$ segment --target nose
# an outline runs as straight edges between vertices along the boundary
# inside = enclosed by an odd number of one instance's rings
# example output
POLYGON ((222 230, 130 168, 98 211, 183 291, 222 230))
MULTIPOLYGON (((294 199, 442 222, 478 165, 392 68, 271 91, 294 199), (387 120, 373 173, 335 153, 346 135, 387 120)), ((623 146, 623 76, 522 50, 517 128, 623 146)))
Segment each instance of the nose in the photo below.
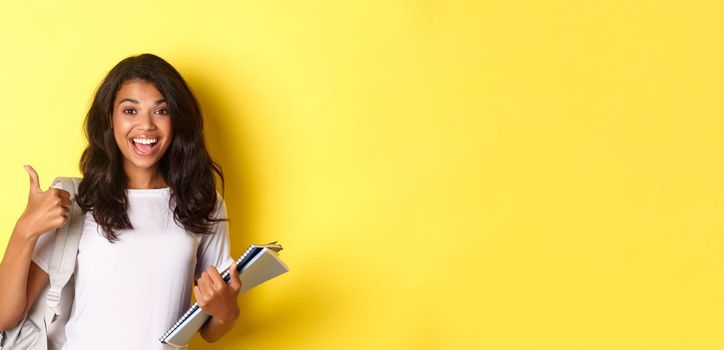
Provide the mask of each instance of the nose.
POLYGON ((153 110, 150 110, 145 113, 139 113, 139 118, 137 118, 138 124, 137 126, 139 130, 152 130, 156 129, 155 121, 154 119, 153 110))

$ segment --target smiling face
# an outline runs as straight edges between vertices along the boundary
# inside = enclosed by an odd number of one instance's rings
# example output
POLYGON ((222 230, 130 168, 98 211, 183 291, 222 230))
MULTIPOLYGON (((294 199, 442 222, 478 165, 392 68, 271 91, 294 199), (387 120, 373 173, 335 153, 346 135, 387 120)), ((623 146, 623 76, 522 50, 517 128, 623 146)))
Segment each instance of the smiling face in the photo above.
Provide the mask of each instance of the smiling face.
POLYGON ((141 177, 151 179, 160 178, 158 163, 168 148, 173 138, 173 132, 170 112, 164 97, 152 83, 141 80, 129 80, 123 84, 116 94, 113 104, 112 124, 115 140, 124 158, 124 169, 129 178, 141 177))

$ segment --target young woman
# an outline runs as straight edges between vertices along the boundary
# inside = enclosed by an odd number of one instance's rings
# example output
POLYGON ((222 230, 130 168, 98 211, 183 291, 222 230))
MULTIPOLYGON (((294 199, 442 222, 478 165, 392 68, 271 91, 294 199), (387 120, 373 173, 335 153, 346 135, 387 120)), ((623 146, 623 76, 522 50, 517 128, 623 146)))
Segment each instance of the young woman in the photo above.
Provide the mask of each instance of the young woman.
MULTIPOLYGON (((188 308, 194 278, 198 282, 192 291, 201 308, 213 317, 201 328, 201 336, 211 343, 230 330, 240 313, 236 298, 241 283, 233 268, 230 283, 225 283, 218 272, 231 265, 225 203, 216 190, 214 173, 218 175, 223 190, 223 171, 210 157, 204 142, 202 114, 198 102, 179 73, 166 61, 149 53, 124 59, 112 69, 97 90, 84 124, 88 143, 79 163, 83 176, 76 199, 86 216, 74 273, 75 293, 73 308, 66 329, 65 350, 92 349, 168 349, 158 339, 188 308)), ((31 166, 25 166, 30 178, 30 191, 27 207, 16 223, 0 267, 0 329, 12 328, 28 310, 48 282, 48 262, 52 253, 53 232, 65 223, 71 204, 68 193, 58 188, 41 191, 38 176, 31 166)))

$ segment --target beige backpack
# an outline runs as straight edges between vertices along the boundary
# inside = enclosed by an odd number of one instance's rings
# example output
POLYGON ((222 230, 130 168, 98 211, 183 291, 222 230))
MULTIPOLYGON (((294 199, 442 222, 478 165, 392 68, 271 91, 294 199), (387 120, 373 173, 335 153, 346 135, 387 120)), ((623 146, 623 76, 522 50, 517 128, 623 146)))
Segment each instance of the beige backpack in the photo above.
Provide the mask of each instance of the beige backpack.
POLYGON ((63 190, 68 191, 73 204, 71 212, 65 225, 55 231, 55 242, 49 268, 49 283, 19 324, 13 328, 0 332, 0 350, 59 350, 65 342, 65 326, 69 318, 74 296, 74 283, 72 279, 81 235, 83 229, 84 217, 82 211, 75 201, 75 196, 81 179, 75 178, 60 177, 55 179, 54 185, 60 182, 63 190))

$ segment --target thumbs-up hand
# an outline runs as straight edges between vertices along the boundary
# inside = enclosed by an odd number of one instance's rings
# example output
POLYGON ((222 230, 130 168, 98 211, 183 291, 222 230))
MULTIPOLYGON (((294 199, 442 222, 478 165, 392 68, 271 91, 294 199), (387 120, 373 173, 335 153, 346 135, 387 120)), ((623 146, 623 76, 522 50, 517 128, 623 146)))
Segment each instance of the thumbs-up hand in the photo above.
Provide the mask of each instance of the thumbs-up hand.
POLYGON ((56 229, 60 227, 65 223, 71 207, 70 194, 66 191, 59 189, 51 188, 47 191, 42 191, 40 187, 38 175, 30 165, 26 165, 24 169, 28 172, 30 179, 30 187, 27 206, 16 224, 16 229, 29 238, 36 238, 48 231, 56 229))

